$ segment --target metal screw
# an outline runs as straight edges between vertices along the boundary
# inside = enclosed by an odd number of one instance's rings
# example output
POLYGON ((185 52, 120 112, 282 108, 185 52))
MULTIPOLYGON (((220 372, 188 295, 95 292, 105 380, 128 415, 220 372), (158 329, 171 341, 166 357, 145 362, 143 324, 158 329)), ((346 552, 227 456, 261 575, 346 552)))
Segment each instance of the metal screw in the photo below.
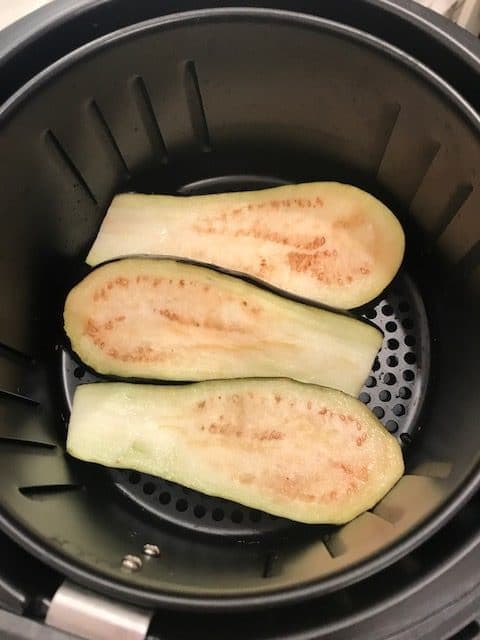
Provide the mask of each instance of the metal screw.
POLYGON ((122 561, 122 568, 126 569, 130 571, 137 571, 141 569, 143 564, 141 558, 135 555, 127 554, 122 561))
POLYGON ((148 543, 144 545, 143 550, 144 555, 151 557, 159 557, 161 552, 158 546, 154 544, 148 544, 148 543))

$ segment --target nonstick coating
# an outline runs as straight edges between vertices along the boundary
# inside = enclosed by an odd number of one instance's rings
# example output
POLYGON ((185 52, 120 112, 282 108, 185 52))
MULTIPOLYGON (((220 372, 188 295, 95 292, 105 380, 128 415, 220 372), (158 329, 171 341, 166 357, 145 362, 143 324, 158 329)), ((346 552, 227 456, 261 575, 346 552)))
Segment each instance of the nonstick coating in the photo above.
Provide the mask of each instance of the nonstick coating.
POLYGON ((81 583, 138 603, 214 610, 276 605, 336 590, 380 570, 422 542, 446 522, 478 487, 480 357, 478 299, 479 120, 476 113, 439 79, 409 57, 368 35, 324 20, 269 10, 238 9, 187 14, 137 25, 78 50, 36 78, 9 101, 0 112, 4 163, 0 166, 4 211, 0 221, 2 306, 0 317, 1 361, 0 480, 2 484, 1 527, 30 551, 81 583), (246 186, 262 186, 269 175, 280 181, 340 180, 371 191, 397 213, 407 233, 407 256, 399 278, 375 305, 359 311, 385 328, 386 342, 362 397, 400 438, 406 454, 407 474, 374 509, 342 528, 295 526, 263 517, 252 523, 250 513, 157 484, 152 480, 78 462, 65 455, 65 427, 73 383, 85 378, 71 359, 61 324, 62 307, 68 289, 87 270, 81 265, 113 194, 123 190, 166 193, 210 191, 234 187, 234 175, 246 186), (143 558, 141 571, 122 570, 122 557, 133 553, 143 558), (156 544, 162 552, 157 559, 141 555, 145 543, 156 544))

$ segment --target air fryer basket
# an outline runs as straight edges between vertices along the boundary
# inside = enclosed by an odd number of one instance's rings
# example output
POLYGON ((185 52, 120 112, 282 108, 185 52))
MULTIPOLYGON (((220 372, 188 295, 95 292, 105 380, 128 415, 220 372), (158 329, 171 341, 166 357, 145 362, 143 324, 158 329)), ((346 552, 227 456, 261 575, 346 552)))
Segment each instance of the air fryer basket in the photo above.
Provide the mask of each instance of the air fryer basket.
POLYGON ((86 45, 35 78, 8 102, 1 114, 2 148, 1 284, 2 290, 0 373, 0 479, 2 484, 1 527, 31 551, 83 584, 141 603, 211 608, 270 605, 335 589, 371 574, 407 552, 441 526, 479 486, 480 341, 479 337, 480 123, 474 112, 444 83, 412 59, 362 32, 321 19, 271 10, 233 9, 183 14, 136 25, 86 45), (301 526, 188 491, 163 481, 127 471, 111 471, 76 461, 65 455, 65 430, 73 387, 90 376, 69 353, 62 328, 62 308, 66 292, 85 272, 83 261, 113 194, 123 189, 168 193, 197 193, 310 180, 338 180, 353 183, 376 194, 398 214, 407 233, 407 256, 401 273, 383 297, 360 311, 385 330, 385 342, 361 397, 401 440, 408 472, 378 506, 342 528, 301 526), (145 557, 140 571, 128 571, 121 564, 125 554, 140 554, 146 542, 160 547, 160 557, 145 557))

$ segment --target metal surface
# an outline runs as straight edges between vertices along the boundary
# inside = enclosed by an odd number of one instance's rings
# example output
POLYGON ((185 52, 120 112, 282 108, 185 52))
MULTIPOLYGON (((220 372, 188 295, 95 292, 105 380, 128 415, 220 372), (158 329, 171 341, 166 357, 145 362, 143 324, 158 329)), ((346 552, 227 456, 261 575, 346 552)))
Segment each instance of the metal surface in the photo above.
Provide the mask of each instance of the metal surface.
POLYGON ((89 640, 112 640, 116 638, 123 640, 143 640, 146 636, 153 612, 129 605, 117 602, 93 593, 73 584, 66 582, 57 590, 47 614, 46 623, 51 626, 89 640))
POLYGON ((158 546, 154 544, 148 544, 148 543, 144 545, 143 550, 144 555, 151 557, 159 557, 161 554, 160 550, 158 546))
POLYGON ((131 554, 127 554, 122 561, 122 568, 132 571, 139 571, 142 567, 143 563, 140 557, 131 554))

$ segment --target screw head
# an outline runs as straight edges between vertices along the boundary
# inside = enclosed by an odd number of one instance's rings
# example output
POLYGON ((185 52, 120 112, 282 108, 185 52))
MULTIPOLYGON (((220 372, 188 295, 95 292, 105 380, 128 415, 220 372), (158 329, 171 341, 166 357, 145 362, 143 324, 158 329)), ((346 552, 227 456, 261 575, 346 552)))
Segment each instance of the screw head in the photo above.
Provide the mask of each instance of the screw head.
POLYGON ((148 544, 148 543, 144 545, 143 550, 144 555, 151 557, 159 557, 161 552, 158 546, 154 544, 148 544))
POLYGON ((122 568, 131 571, 137 571, 141 569, 143 564, 141 558, 135 555, 127 554, 122 560, 122 568))

